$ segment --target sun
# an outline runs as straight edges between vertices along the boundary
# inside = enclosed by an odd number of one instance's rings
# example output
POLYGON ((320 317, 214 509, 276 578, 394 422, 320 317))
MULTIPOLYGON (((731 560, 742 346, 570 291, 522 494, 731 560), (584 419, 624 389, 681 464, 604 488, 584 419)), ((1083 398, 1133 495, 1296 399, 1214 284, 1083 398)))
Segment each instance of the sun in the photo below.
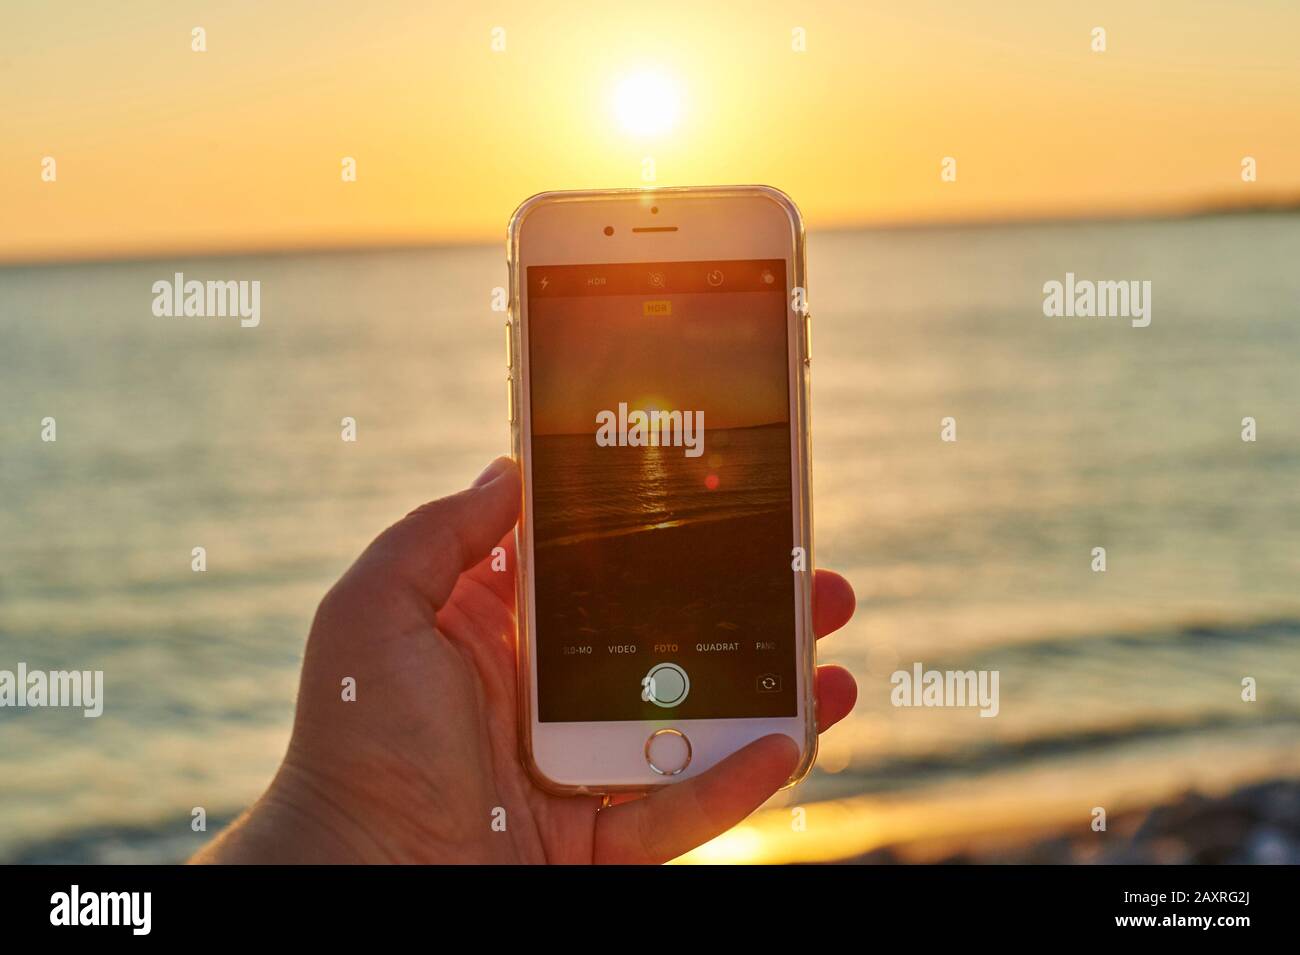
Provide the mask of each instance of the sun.
POLYGON ((620 124, 628 133, 638 136, 655 136, 670 131, 678 120, 680 98, 677 85, 668 77, 661 73, 653 71, 642 71, 630 75, 621 80, 614 91, 614 110, 620 124))

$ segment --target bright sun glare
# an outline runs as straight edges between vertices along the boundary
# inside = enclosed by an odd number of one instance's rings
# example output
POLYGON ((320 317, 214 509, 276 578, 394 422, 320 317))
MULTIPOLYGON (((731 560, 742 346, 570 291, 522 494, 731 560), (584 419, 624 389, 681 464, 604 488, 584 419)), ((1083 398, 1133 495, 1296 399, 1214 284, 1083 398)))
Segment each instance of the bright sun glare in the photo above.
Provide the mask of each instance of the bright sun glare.
POLYGON ((679 96, 677 86, 667 77, 657 72, 645 71, 633 74, 623 79, 616 88, 614 96, 614 108, 619 122, 627 132, 640 136, 652 136, 664 133, 671 129, 677 121, 679 108, 679 96))

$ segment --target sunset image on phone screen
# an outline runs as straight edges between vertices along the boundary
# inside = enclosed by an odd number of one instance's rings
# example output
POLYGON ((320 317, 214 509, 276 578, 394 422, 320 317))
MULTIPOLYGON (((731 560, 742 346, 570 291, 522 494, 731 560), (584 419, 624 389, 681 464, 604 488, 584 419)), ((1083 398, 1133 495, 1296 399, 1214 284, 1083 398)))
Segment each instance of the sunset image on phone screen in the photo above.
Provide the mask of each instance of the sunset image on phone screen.
POLYGON ((788 331, 784 262, 773 260, 529 268, 533 494, 540 713, 542 722, 786 716, 795 714, 795 583, 790 560, 793 535, 788 331))

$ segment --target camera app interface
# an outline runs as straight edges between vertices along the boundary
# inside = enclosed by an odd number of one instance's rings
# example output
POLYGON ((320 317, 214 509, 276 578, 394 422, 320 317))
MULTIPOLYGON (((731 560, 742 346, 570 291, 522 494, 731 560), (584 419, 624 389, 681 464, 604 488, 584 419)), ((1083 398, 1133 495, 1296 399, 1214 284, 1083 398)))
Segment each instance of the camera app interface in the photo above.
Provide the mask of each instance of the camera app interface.
POLYGON ((538 710, 542 721, 664 720, 796 716, 795 597, 786 268, 782 259, 536 267, 527 269, 538 710))

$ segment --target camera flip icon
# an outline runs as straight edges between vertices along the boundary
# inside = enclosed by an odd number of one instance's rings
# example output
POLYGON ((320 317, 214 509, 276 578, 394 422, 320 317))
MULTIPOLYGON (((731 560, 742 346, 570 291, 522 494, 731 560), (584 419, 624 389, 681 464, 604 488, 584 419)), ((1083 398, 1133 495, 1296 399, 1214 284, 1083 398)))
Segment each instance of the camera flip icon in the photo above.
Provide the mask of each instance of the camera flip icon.
POLYGON ((776 674, 769 673, 758 676, 756 683, 756 688, 759 693, 771 693, 780 692, 782 684, 780 676, 776 674))

